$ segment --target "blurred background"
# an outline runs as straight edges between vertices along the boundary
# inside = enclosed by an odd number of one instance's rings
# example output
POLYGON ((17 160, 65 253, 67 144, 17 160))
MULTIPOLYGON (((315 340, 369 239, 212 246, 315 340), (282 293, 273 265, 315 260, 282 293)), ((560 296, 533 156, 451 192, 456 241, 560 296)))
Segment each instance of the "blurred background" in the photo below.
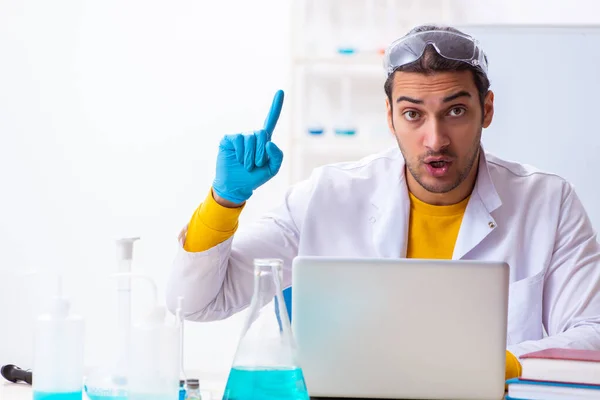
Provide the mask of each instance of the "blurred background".
MULTIPOLYGON (((177 235, 210 189, 219 139, 224 135, 261 128, 275 90, 282 89, 287 93, 283 111, 273 139, 285 152, 284 166, 278 176, 254 195, 241 216, 241 223, 254 219, 279 202, 287 186, 305 177, 313 167, 324 163, 356 159, 394 144, 386 127, 381 49, 416 25, 431 22, 459 25, 482 24, 555 24, 584 25, 600 23, 600 3, 593 0, 265 0, 194 1, 114 0, 0 0, 0 327, 0 364, 14 363, 26 369, 32 365, 32 319, 52 292, 55 273, 64 274, 66 294, 72 299, 74 309, 87 320, 86 365, 100 364, 112 345, 106 338, 113 328, 112 287, 106 276, 116 270, 114 239, 139 235, 134 254, 134 270, 154 276, 162 297, 177 245, 177 235)), ((245 316, 244 312, 222 322, 186 324, 186 369, 198 371, 201 377, 226 378, 245 316)))

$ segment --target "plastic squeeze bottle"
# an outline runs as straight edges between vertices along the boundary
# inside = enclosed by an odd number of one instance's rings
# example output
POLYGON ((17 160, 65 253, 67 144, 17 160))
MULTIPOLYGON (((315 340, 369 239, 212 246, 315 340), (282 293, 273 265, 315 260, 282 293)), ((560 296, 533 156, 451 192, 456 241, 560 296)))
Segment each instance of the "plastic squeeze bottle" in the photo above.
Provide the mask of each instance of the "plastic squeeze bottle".
POLYGON ((84 349, 84 322, 83 318, 70 313, 70 302, 62 295, 62 279, 59 275, 56 296, 52 299, 48 312, 40 315, 36 321, 34 337, 34 355, 32 375, 33 400, 82 400, 82 394, 84 349))

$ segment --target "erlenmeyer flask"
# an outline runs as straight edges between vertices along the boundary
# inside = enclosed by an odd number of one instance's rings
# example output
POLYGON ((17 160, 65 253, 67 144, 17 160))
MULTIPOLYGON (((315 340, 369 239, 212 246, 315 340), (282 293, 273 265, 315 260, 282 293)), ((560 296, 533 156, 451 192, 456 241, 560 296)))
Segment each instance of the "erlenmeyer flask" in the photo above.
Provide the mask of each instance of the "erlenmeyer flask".
POLYGON ((296 359, 296 347, 283 298, 281 283, 282 277, 283 261, 276 259, 256 259, 254 263, 254 291, 248 316, 237 349, 222 400, 248 400, 252 399, 271 400, 287 399, 294 400, 308 400, 309 398, 302 370, 296 359))

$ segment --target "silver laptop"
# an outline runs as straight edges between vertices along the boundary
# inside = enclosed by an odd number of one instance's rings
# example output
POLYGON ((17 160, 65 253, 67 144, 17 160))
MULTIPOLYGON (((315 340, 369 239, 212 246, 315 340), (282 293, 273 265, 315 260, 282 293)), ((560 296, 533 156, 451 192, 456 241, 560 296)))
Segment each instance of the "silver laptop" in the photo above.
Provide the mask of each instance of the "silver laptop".
POLYGON ((509 274, 509 265, 500 262, 398 259, 356 259, 309 257, 298 257, 293 261, 292 278, 292 327, 298 347, 300 365, 303 370, 310 396, 330 398, 457 399, 498 400, 503 398, 504 388, 509 274))

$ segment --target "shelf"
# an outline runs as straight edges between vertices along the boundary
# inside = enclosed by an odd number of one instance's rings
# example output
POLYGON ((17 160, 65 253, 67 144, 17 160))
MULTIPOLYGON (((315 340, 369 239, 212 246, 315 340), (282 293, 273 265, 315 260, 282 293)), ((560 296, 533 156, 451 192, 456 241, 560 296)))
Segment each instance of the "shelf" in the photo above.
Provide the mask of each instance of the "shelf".
POLYGON ((310 154, 321 155, 332 154, 365 155, 382 151, 397 145, 395 139, 390 137, 378 137, 374 138, 366 135, 360 137, 358 133, 357 136, 332 136, 334 135, 312 136, 307 135, 295 139, 295 150, 298 150, 305 154, 310 154))
POLYGON ((293 58, 293 65, 304 69, 308 74, 326 76, 330 75, 337 76, 341 74, 351 75, 370 76, 377 78, 385 78, 386 75, 383 66, 383 55, 372 52, 370 53, 358 53, 345 55, 333 53, 331 56, 321 57, 313 56, 293 58))
POLYGON ((384 68, 384 55, 383 48, 389 46, 399 33, 408 31, 423 20, 442 21, 449 20, 451 0, 439 0, 425 1, 379 0, 374 2, 339 0, 317 0, 305 1, 293 0, 292 20, 291 72, 293 87, 293 101, 290 125, 289 149, 291 160, 289 176, 292 181, 307 177, 315 166, 342 161, 355 161, 391 148, 398 148, 397 142, 387 127, 383 83, 388 76, 384 68), (357 134, 350 136, 336 135, 334 128, 347 125, 357 127, 357 134), (326 131, 321 135, 310 135, 307 129, 312 126, 322 126, 326 131), (349 51, 345 54, 340 46, 347 46, 349 51))
POLYGON ((355 65, 349 64, 322 63, 320 64, 316 63, 305 66, 306 73, 311 75, 326 76, 332 76, 337 77, 341 74, 346 75, 354 75, 365 76, 382 79, 385 79, 386 75, 382 65, 354 64, 355 65))

